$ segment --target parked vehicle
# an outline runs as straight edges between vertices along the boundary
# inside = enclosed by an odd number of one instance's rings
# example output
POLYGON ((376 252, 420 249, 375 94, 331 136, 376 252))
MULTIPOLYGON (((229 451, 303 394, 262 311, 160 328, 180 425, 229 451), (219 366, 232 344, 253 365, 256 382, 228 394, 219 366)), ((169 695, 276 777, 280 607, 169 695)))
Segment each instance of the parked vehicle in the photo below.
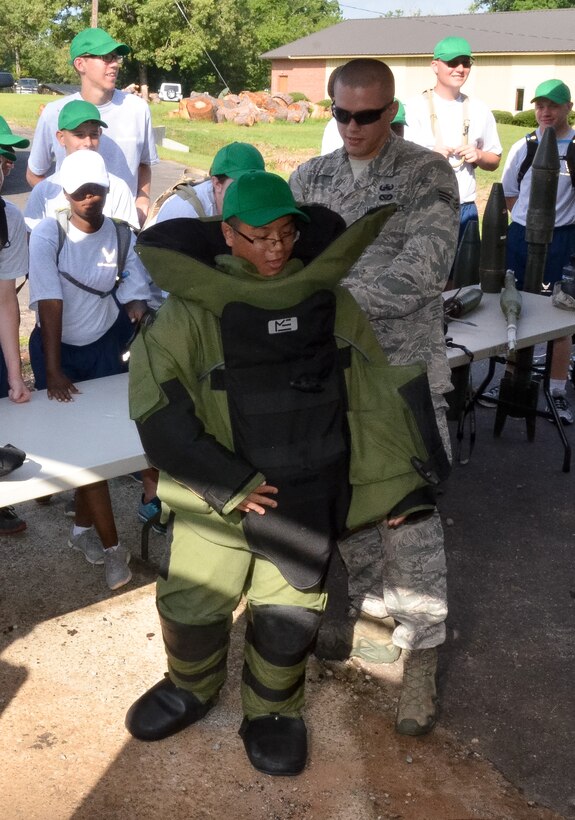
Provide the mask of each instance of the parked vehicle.
POLYGON ((14 83, 13 75, 9 72, 5 71, 0 71, 0 89, 7 89, 12 90, 14 83))
POLYGON ((38 80, 34 78, 22 78, 16 82, 14 88, 15 92, 24 94, 39 93, 38 80))
POLYGON ((173 102, 181 100, 183 96, 181 84, 175 83, 162 83, 158 92, 160 100, 173 102))

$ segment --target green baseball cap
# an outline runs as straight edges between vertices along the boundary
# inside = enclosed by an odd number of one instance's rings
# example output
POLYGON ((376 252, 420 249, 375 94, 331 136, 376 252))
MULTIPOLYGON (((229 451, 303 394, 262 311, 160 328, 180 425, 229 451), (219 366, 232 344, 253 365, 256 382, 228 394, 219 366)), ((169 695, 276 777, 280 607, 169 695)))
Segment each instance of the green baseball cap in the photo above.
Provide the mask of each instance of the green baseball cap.
POLYGON ((5 119, 0 115, 0 148, 9 148, 13 147, 20 148, 27 148, 30 144, 30 140, 26 138, 20 137, 14 134, 5 119))
POLYGON ((96 122, 101 126, 107 128, 107 124, 100 118, 100 113, 98 109, 94 104, 81 100, 74 100, 65 104, 59 113, 58 126, 58 130, 72 130, 82 123, 89 121, 96 122))
POLYGON ((398 103, 398 110, 394 118, 391 123, 392 124, 403 125, 407 125, 406 118, 405 110, 404 106, 402 102, 396 98, 393 99, 398 103))
POLYGON ((533 102, 540 98, 546 98, 558 104, 563 104, 571 102, 571 93, 569 87, 561 81, 556 79, 550 79, 539 84, 536 88, 534 98, 530 101, 533 102))
POLYGON ((0 147, 0 156, 3 156, 13 162, 16 162, 17 157, 15 153, 7 148, 0 147))
POLYGON ((438 59, 444 62, 447 62, 457 57, 463 56, 472 57, 471 48, 469 42, 461 37, 451 36, 443 39, 436 44, 433 54, 433 59, 438 59))
POLYGON ((98 28, 88 28, 78 33, 73 39, 70 45, 70 63, 73 64, 74 60, 78 57, 86 55, 101 56, 114 52, 122 56, 129 54, 131 50, 126 44, 118 42, 102 29, 98 28))
POLYGON ((241 142, 234 142, 225 146, 218 151, 214 157, 210 170, 210 176, 215 176, 224 175, 233 179, 237 179, 247 172, 252 171, 265 171, 265 163, 262 155, 253 145, 241 142))
POLYGON ((284 216, 293 215, 298 217, 306 222, 310 221, 309 216, 297 208, 289 184, 279 176, 265 171, 258 170, 245 172, 236 180, 230 184, 224 195, 222 218, 225 222, 231 217, 236 217, 246 224, 255 227, 260 227, 268 224, 284 216))

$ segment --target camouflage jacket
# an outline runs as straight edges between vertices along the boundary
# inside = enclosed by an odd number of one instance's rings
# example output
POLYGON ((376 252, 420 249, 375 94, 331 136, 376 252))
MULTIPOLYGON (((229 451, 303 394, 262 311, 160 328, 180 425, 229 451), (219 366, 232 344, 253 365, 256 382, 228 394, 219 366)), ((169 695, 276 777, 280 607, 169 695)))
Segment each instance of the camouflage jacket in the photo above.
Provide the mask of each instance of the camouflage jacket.
POLYGON ((436 396, 451 390, 450 375, 445 350, 441 296, 455 255, 459 224, 459 198, 455 176, 448 163, 437 154, 396 137, 393 133, 390 139, 361 176, 355 180, 344 148, 302 164, 291 176, 290 185, 298 202, 324 204, 339 213, 349 225, 374 207, 390 203, 396 204, 398 210, 389 220, 379 236, 367 249, 351 269, 345 284, 369 317, 380 343, 394 364, 408 364, 421 359, 426 362, 432 391, 436 396))

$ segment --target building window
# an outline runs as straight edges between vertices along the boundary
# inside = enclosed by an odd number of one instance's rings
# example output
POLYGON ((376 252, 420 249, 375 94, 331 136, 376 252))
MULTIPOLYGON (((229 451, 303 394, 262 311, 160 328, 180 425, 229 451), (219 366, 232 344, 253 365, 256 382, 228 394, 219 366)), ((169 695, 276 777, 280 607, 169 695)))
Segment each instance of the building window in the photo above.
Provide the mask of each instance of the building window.
POLYGON ((522 111, 524 103, 524 89, 516 89, 515 104, 515 111, 522 111))

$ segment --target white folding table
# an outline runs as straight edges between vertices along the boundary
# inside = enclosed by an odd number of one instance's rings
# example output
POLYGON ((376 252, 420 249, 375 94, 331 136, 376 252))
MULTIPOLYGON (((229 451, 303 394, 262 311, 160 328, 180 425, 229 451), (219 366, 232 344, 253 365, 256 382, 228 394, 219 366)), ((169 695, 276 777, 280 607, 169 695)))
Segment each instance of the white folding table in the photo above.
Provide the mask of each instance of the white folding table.
MULTIPOLYGON (((500 307, 500 295, 484 293, 479 306, 463 318, 464 322, 453 321, 449 323, 447 337, 463 348, 447 348, 449 365, 453 368, 470 363, 470 359, 465 350, 472 354, 473 361, 490 358, 490 366, 487 376, 477 390, 472 401, 483 392, 493 375, 496 361, 504 360, 508 353, 507 334, 507 321, 500 307)), ((550 398, 549 377, 553 351, 552 340, 575 334, 575 312, 554 307, 550 297, 522 292, 522 307, 517 328, 517 350, 528 348, 544 342, 548 344, 545 368, 543 374, 543 387, 551 413, 537 410, 535 414, 553 418, 564 449, 563 472, 570 472, 571 448, 550 398)), ((453 290, 444 294, 445 300, 458 292, 453 290)))
POLYGON ((33 392, 30 402, 16 405, 7 398, 0 399, 0 446, 9 443, 25 451, 28 457, 22 466, 0 480, 0 506, 6 506, 143 469, 148 466, 134 422, 128 416, 128 374, 114 376, 76 383, 80 393, 70 402, 60 402, 48 399, 46 390, 33 392))
MULTIPOLYGON (((130 420, 128 412, 128 374, 114 376, 78 383, 81 393, 68 403, 49 400, 45 390, 33 392, 30 403, 14 404, 6 398, 0 400, 0 445, 10 443, 25 451, 28 457, 22 467, 0 480, 0 506, 6 506, 143 469, 148 466, 134 422, 130 420)), ((462 345, 472 353, 475 361, 507 353, 507 335, 505 319, 499 307, 499 294, 484 294, 480 305, 465 319, 474 325, 451 322, 447 331, 455 343, 462 345)), ((522 310, 517 333, 518 349, 575 333, 575 313, 555 308, 547 297, 524 293, 522 310)), ((469 359, 463 351, 449 348, 447 354, 452 368, 468 363, 469 359)), ((567 454, 570 459, 570 449, 560 425, 567 454)))

